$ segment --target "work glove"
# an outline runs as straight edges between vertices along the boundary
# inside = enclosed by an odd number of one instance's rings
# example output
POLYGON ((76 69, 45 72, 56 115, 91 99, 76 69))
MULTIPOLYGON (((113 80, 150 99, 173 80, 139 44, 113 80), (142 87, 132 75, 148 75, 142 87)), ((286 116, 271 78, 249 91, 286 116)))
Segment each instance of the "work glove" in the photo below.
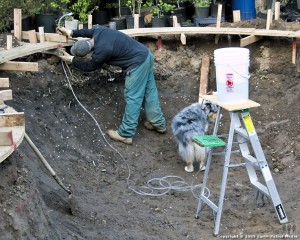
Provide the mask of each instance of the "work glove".
POLYGON ((59 56, 60 58, 68 64, 71 64, 74 57, 74 56, 71 55, 64 51, 61 51, 60 55, 59 56))
POLYGON ((68 37, 69 38, 70 38, 72 34, 72 30, 67 29, 64 27, 58 27, 57 30, 57 32, 62 34, 63 35, 68 37))

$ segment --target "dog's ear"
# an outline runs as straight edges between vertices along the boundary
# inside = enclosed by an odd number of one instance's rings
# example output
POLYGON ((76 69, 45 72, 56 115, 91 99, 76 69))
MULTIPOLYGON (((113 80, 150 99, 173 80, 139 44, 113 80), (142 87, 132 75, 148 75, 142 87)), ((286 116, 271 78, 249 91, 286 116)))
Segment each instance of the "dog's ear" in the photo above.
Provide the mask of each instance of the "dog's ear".
POLYGON ((202 103, 202 110, 205 111, 206 115, 207 115, 211 112, 212 106, 210 102, 206 100, 205 99, 202 103))

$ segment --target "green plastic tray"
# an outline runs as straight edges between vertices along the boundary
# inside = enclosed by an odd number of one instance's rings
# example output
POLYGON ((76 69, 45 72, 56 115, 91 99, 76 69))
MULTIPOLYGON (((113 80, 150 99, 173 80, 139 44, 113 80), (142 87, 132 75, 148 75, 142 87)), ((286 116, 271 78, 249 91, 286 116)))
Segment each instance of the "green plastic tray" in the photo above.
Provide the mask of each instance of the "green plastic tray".
POLYGON ((225 142, 221 140, 221 139, 214 135, 206 135, 204 136, 195 136, 193 139, 194 142, 202 146, 207 147, 219 147, 227 145, 225 143, 225 142))

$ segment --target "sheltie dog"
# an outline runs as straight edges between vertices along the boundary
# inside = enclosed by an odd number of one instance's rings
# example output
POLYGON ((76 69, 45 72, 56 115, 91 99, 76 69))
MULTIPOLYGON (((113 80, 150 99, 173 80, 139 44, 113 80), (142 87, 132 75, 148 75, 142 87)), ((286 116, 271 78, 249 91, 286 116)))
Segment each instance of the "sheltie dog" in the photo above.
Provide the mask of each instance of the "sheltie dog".
POLYGON ((205 147, 201 147, 193 142, 192 139, 195 136, 202 136, 206 134, 209 127, 209 123, 215 122, 217 114, 217 107, 216 105, 206 101, 201 102, 203 103, 198 102, 190 105, 181 110, 172 120, 171 126, 173 134, 175 138, 178 145, 178 151, 180 156, 182 160, 186 162, 185 171, 193 173, 194 169, 193 162, 199 162, 199 170, 204 170, 203 168, 207 153, 205 147))

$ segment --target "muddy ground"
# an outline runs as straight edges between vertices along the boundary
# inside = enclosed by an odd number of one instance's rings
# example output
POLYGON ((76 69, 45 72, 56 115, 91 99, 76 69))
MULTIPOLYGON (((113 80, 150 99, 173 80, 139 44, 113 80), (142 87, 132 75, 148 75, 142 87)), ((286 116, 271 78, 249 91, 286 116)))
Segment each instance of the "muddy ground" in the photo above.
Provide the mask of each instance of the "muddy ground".
MULTIPOLYGON (((184 171, 185 164, 180 160, 170 126, 173 116, 184 107, 198 100, 201 59, 205 56, 210 56, 209 89, 216 90, 215 69, 212 52, 219 47, 238 46, 238 36, 222 36, 218 45, 214 44, 215 36, 187 36, 187 45, 183 46, 177 38, 163 38, 163 49, 158 52, 155 38, 139 38, 155 55, 155 73, 162 108, 167 121, 167 133, 163 135, 143 129, 144 115, 142 111, 139 127, 132 146, 113 142, 104 133, 110 128, 116 129, 121 120, 124 107, 123 93, 124 81, 121 73, 112 73, 113 82, 105 71, 84 74, 72 69, 75 79, 72 83, 76 96, 97 122, 76 101, 69 87, 61 63, 50 55, 36 54, 21 60, 39 62, 39 72, 16 72, 0 71, 0 77, 9 77, 14 99, 5 103, 19 111, 24 111, 26 120, 26 132, 66 186, 70 186, 73 192, 71 196, 58 185, 29 146, 25 139, 16 151, 0 165, 0 239, 113 239, 179 239, 213 239, 214 216, 212 210, 206 206, 201 212, 200 219, 195 219, 199 187, 191 191, 166 190, 149 194, 148 190, 143 190, 149 180, 159 178, 166 185, 165 179, 171 182, 170 175, 180 178, 189 186, 199 185, 203 176, 203 172, 188 173, 184 171)), ((268 239, 285 234, 300 234, 300 199, 299 195, 300 173, 299 80, 300 72, 298 56, 296 65, 292 63, 291 39, 265 37, 257 42, 246 47, 250 49, 250 98, 262 105, 250 112, 289 221, 285 226, 280 224, 271 202, 267 200, 265 207, 257 207, 254 193, 244 168, 232 168, 229 175, 220 230, 219 238, 233 239, 236 235, 268 239)), ((209 180, 210 197, 217 202, 220 186, 223 162, 222 157, 214 157, 209 180)), ((221 131, 225 133, 228 126, 228 112, 223 112, 221 131)), ((235 161, 241 159, 235 156, 235 161)))

